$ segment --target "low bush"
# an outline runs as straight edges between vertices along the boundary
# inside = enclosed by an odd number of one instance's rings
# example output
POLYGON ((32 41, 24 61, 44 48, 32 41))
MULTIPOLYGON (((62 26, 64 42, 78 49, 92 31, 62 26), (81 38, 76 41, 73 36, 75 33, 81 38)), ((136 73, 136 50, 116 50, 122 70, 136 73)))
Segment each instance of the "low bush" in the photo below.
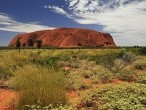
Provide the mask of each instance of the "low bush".
POLYGON ((122 55, 121 59, 126 62, 129 63, 131 63, 135 61, 136 57, 134 53, 130 52, 126 52, 122 55))
POLYGON ((139 49, 139 54, 144 55, 146 55, 146 47, 143 47, 139 49))
POLYGON ((14 79, 12 82, 12 86, 20 92, 20 99, 18 108, 20 109, 25 105, 32 105, 37 104, 38 101, 42 102, 39 104, 42 106, 46 106, 52 104, 53 106, 57 106, 59 104, 66 104, 67 100, 66 99, 65 87, 66 83, 65 82, 65 78, 64 74, 60 71, 56 71, 52 69, 48 69, 44 67, 36 65, 28 64, 30 65, 26 65, 23 67, 19 67, 14 73, 14 79))
POLYGON ((114 62, 117 58, 121 58, 123 56, 124 52, 117 52, 113 53, 110 53, 101 55, 93 56, 88 60, 96 61, 96 64, 102 65, 109 69, 111 69, 113 67, 114 63, 114 62))
POLYGON ((112 68, 110 69, 115 72, 116 72, 116 73, 120 71, 125 67, 127 66, 127 62, 124 61, 120 59, 116 59, 114 62, 114 64, 112 68))
POLYGON ((91 79, 94 78, 94 81, 96 76, 96 80, 99 81, 100 79, 100 82, 104 83, 108 83, 110 80, 111 79, 113 78, 113 73, 109 70, 106 68, 102 66, 99 66, 95 69, 97 70, 93 72, 92 75, 91 79))
POLYGON ((121 80, 131 82, 132 81, 136 81, 136 78, 137 76, 134 71, 128 70, 124 70, 126 69, 122 70, 115 74, 116 77, 121 80))
POLYGON ((145 110, 146 104, 146 85, 142 84, 132 84, 124 83, 126 84, 116 85, 106 85, 105 87, 98 89, 94 89, 82 95, 82 100, 85 106, 84 108, 88 109, 101 110, 145 110))
POLYGON ((82 90, 90 88, 91 85, 82 81, 81 78, 82 75, 76 71, 72 71, 66 75, 67 84, 66 87, 67 90, 82 90))
POLYGON ((139 83, 146 84, 146 73, 139 75, 138 78, 137 82, 139 83))
POLYGON ((146 59, 139 59, 141 60, 136 60, 138 61, 134 62, 133 66, 134 64, 135 69, 139 69, 142 70, 146 68, 146 59))
POLYGON ((34 59, 31 61, 35 64, 38 64, 42 66, 44 66, 50 68, 58 69, 60 67, 58 63, 60 60, 60 58, 58 57, 49 57, 49 58, 41 60, 39 59, 34 59))
POLYGON ((124 67, 128 64, 127 63, 132 63, 135 59, 136 58, 135 55, 129 52, 121 51, 118 52, 105 54, 103 55, 92 56, 90 59, 91 60, 96 61, 96 64, 102 65, 111 70, 112 70, 112 69, 114 66, 115 61, 118 59, 119 59, 125 62, 125 63, 121 62, 123 63, 122 66, 124 64, 123 68, 124 67))

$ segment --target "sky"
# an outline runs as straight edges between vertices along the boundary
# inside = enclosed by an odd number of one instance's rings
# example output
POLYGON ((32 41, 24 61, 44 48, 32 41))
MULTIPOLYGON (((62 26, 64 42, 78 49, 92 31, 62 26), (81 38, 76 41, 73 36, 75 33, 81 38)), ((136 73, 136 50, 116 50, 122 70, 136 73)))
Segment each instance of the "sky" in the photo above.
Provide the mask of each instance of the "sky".
POLYGON ((115 42, 118 46, 132 46, 137 45, 142 46, 146 46, 146 0, 0 0, 0 46, 7 46, 8 44, 15 35, 22 33, 26 33, 40 30, 53 29, 61 27, 86 28, 101 32, 107 32, 112 35, 115 42))

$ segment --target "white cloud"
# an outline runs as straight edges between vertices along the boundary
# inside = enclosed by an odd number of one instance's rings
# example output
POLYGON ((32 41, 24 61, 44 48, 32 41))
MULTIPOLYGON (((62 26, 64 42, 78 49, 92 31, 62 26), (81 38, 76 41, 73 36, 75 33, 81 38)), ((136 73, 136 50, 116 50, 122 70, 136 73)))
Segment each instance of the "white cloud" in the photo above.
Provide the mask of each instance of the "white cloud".
POLYGON ((51 11, 55 11, 54 12, 59 14, 64 15, 69 18, 71 18, 71 14, 70 16, 64 9, 57 6, 44 6, 44 8, 49 8, 53 10, 51 11))
POLYGON ((146 1, 144 0, 65 0, 68 4, 68 8, 67 6, 68 11, 63 13, 66 13, 72 17, 69 17, 78 23, 83 24, 91 24, 104 25, 103 31, 105 31, 111 33, 115 40, 118 45, 146 45, 146 35, 146 21, 145 23, 146 17, 146 1))
POLYGON ((49 29, 54 29, 54 27, 50 27, 42 25, 39 24, 39 22, 35 22, 27 23, 18 22, 13 19, 6 14, 2 13, 0 13, 0 30, 8 31, 19 32, 30 32, 42 30, 49 29))

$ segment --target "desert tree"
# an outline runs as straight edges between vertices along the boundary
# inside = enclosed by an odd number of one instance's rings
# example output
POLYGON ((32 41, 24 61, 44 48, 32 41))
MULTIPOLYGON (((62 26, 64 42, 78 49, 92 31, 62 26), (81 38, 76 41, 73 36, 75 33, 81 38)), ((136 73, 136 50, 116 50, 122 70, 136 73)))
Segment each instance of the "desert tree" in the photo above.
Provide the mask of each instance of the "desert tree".
POLYGON ((36 44, 37 48, 41 48, 42 46, 42 40, 36 40, 36 44))
POLYGON ((19 54, 20 52, 21 45, 20 38, 17 38, 16 43, 16 48, 20 49, 19 50, 19 54))

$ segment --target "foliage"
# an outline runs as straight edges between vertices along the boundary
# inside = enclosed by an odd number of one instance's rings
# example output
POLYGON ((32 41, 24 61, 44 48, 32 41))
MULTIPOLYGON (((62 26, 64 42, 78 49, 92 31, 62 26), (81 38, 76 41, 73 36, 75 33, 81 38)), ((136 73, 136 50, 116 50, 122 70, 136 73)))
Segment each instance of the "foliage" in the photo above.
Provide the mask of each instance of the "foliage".
POLYGON ((0 73, 0 79, 7 80, 11 77, 14 75, 9 71, 7 70, 2 70, 1 68, 0 73))
POLYGON ((59 105, 59 106, 54 108, 51 103, 49 106, 41 107, 41 105, 39 103, 35 105, 25 105, 23 108, 23 110, 39 110, 37 109, 42 110, 74 110, 72 106, 66 105, 62 106, 64 105, 59 105))
POLYGON ((86 105, 85 110, 91 110, 95 108, 95 110, 102 109, 107 110, 111 110, 115 107, 116 110, 126 110, 127 108, 139 110, 143 110, 145 105, 145 97, 142 91, 140 94, 137 89, 138 87, 141 92, 143 87, 138 83, 146 84, 146 79, 144 71, 146 67, 146 63, 145 56, 139 55, 136 56, 135 53, 140 48, 134 49, 79 49, 56 49, 55 51, 51 49, 21 49, 21 53, 18 55, 16 49, 8 50, 0 50, 0 78, 5 78, 8 82, 12 87, 20 93, 20 97, 19 110, 22 110, 22 107, 26 107, 26 109, 37 109, 39 108, 43 110, 44 108, 51 107, 52 110, 70 110, 71 106, 67 106, 68 102, 66 96, 67 90, 74 90, 80 94, 77 100, 80 101, 81 92, 86 97, 80 105, 76 106, 79 102, 75 102, 73 98, 73 106, 78 108, 72 108, 75 109, 80 109, 78 107, 86 105), (132 91, 137 91, 135 92, 127 92, 128 88, 132 88, 132 91), (135 101, 137 96, 137 100, 142 102, 142 104, 135 101), (121 81, 118 84, 113 81, 121 81), (98 99, 96 101, 96 95, 99 95, 98 99), (135 97, 132 99, 128 99, 128 97, 135 97), (93 93, 91 93, 92 89, 95 89, 93 93), (134 100, 134 102, 130 102, 129 100, 134 100), (88 95, 85 91, 89 91, 88 95), (99 93, 101 90, 103 94, 99 93), (126 84, 130 82, 132 84, 126 84), (111 91, 108 93, 105 91, 111 91), (111 96, 108 96, 110 92, 111 96), (10 82, 12 78, 12 83, 10 82), (135 82, 139 84, 135 84, 135 82), (110 84, 106 86, 106 84, 110 84))
POLYGON ((132 84, 124 83, 126 84, 118 85, 108 85, 100 89, 94 89, 90 91, 85 94, 83 94, 82 99, 84 100, 82 100, 85 105, 85 107, 89 107, 93 109, 102 110, 145 110, 146 102, 146 85, 140 84, 132 84))
POLYGON ((58 61, 59 63, 60 58, 58 57, 49 57, 49 58, 41 60, 39 59, 33 59, 32 62, 36 64, 38 64, 42 66, 44 66, 50 68, 58 69, 60 67, 58 61))
POLYGON ((20 90, 20 100, 19 105, 20 109, 23 105, 30 105, 37 104, 37 101, 39 101, 42 103, 39 105, 43 106, 46 106, 50 104, 51 104, 54 106, 58 105, 59 104, 66 104, 67 100, 66 101, 65 86, 65 78, 64 74, 60 71, 57 71, 57 72, 52 69, 48 69, 44 67, 30 64, 28 65, 23 66, 25 67, 18 67, 16 71, 14 73, 14 79, 12 83, 13 83, 14 88, 16 88, 19 92, 20 90))
POLYGON ((138 81, 137 82, 139 83, 146 84, 146 73, 142 74, 138 76, 138 81))
POLYGON ((139 53, 142 55, 146 55, 146 47, 143 47, 139 49, 139 53))
POLYGON ((17 38, 16 43, 16 48, 19 48, 19 52, 20 54, 20 49, 21 45, 20 38, 17 38))
POLYGON ((140 59, 136 61, 135 61, 133 65, 134 65, 135 69, 139 69, 142 70, 146 68, 146 59, 142 59, 144 58, 140 59))
POLYGON ((37 48, 41 48, 42 46, 42 40, 36 40, 37 48))
POLYGON ((136 58, 136 57, 133 53, 124 51, 125 50, 121 50, 118 52, 110 53, 102 55, 94 56, 89 59, 92 60, 96 61, 96 64, 101 65, 105 67, 111 71, 115 72, 116 73, 120 71, 124 68, 130 63, 134 62, 136 58))
POLYGON ((103 83, 108 83, 110 80, 111 79, 113 78, 113 73, 109 70, 102 66, 98 66, 95 72, 93 72, 92 76, 94 76, 98 79, 95 80, 99 80, 103 83))
POLYGON ((116 71, 116 73, 121 71, 124 67, 126 67, 128 63, 124 61, 121 59, 116 59, 114 62, 114 64, 112 68, 111 68, 115 73, 116 71))
POLYGON ((99 55, 91 57, 90 60, 92 60, 96 61, 96 64, 99 64, 104 66, 109 69, 111 69, 112 68, 114 64, 114 60, 121 57, 123 54, 124 53, 119 52, 121 53, 110 53, 103 55, 99 55))
POLYGON ((125 52, 122 57, 121 59, 126 62, 129 63, 131 63, 135 61, 136 57, 134 53, 130 52, 125 52))
POLYGON ((119 79, 125 81, 131 82, 132 81, 136 81, 136 78, 137 76, 134 71, 123 69, 125 70, 122 70, 119 72, 115 74, 118 78, 119 79))
POLYGON ((22 47, 21 46, 20 38, 17 38, 16 43, 16 47, 18 48, 22 47))
POLYGON ((82 82, 81 82, 79 78, 80 78, 80 74, 79 74, 76 72, 71 72, 67 74, 66 78, 67 82, 66 89, 69 90, 77 90, 82 89, 83 85, 84 86, 86 85, 82 82))

